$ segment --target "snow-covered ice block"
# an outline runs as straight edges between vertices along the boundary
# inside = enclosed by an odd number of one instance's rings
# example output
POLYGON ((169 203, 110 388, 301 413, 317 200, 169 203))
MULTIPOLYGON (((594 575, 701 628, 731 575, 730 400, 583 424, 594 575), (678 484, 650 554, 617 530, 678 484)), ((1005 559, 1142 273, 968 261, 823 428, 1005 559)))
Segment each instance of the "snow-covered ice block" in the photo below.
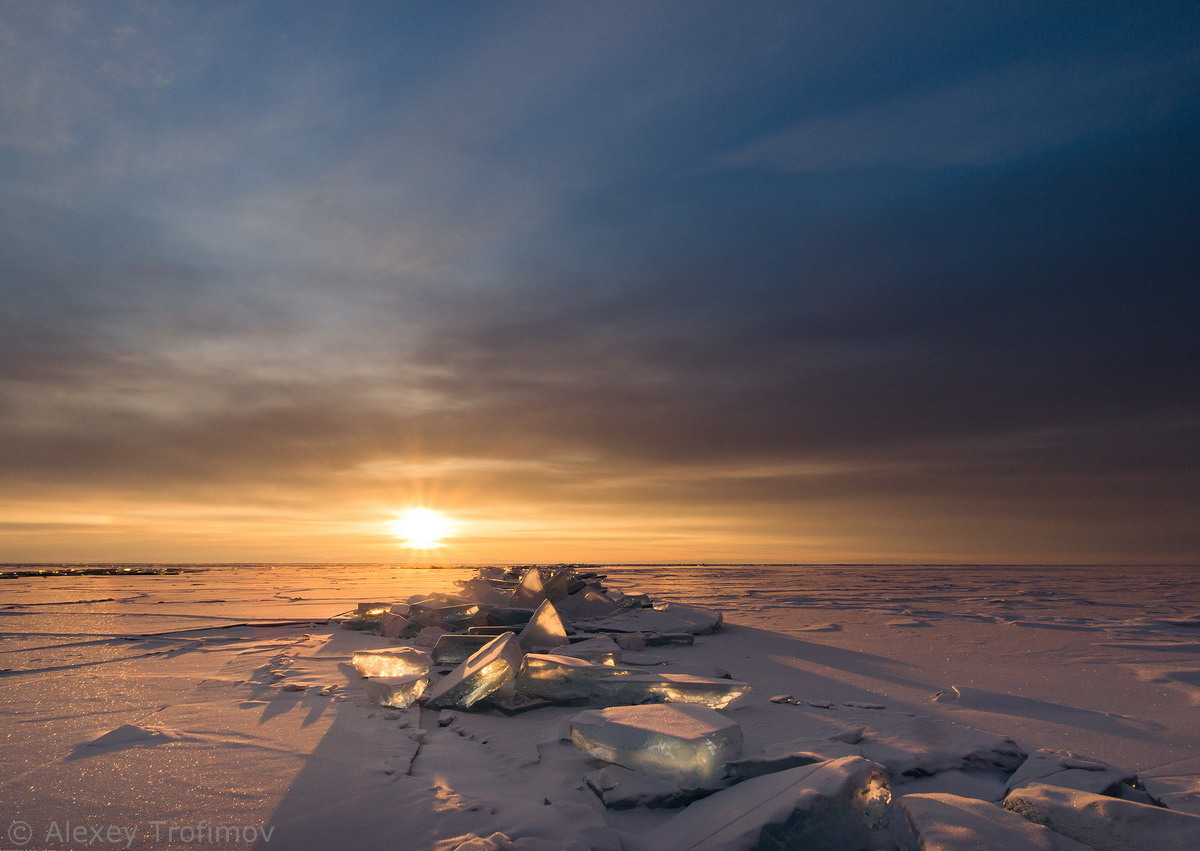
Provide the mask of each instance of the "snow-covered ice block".
POLYGON ((884 720, 867 730, 859 744, 865 757, 885 765, 895 777, 926 777, 946 770, 961 769, 1012 772, 1025 761, 1026 752, 1010 738, 932 717, 903 718, 884 720))
POLYGON ((618 765, 610 765, 585 775, 584 781, 609 809, 622 810, 636 807, 657 808, 671 808, 683 806, 697 798, 697 792, 685 791, 675 782, 628 769, 618 765))
POLYGON ((586 618, 603 617, 618 611, 619 605, 606 595, 590 587, 586 587, 581 590, 563 599, 557 606, 560 612, 572 618, 586 618))
POLYGON ((1128 793, 1134 793, 1139 784, 1136 773, 1123 770, 1104 762, 1084 757, 1069 752, 1042 749, 1031 754, 1008 781, 1007 792, 1037 782, 1104 795, 1123 797, 1122 787, 1128 787, 1128 793))
POLYGON ((1087 846, 1025 819, 988 801, 942 793, 921 793, 900 796, 895 800, 906 819, 911 836, 903 835, 904 824, 894 825, 900 847, 907 845, 926 851, 1086 851, 1087 846))
POLYGON ((1143 774, 1140 778, 1148 793, 1171 809, 1200 815, 1200 758, 1194 758, 1178 763, 1174 763, 1155 769, 1153 774, 1143 774))
POLYGON ((685 788, 701 787, 722 780, 726 762, 741 755, 743 739, 741 728, 736 722, 708 707, 686 704, 662 704, 655 705, 615 707, 581 712, 570 720, 571 739, 575 746, 590 756, 659 777, 670 779, 685 788))
POLYGON ((805 739, 771 745, 758 754, 731 761, 727 768, 730 776, 748 778, 782 771, 801 766, 851 756, 862 756, 862 749, 853 744, 833 739, 818 740, 805 739))
POLYGON ((698 704, 714 709, 728 708, 743 700, 752 689, 749 683, 730 679, 666 673, 639 673, 625 676, 617 676, 595 680, 593 700, 599 704, 613 706, 627 704, 656 703, 675 703, 698 704))
POLYGON ((521 647, 527 650, 544 649, 552 649, 569 643, 566 627, 554 606, 549 600, 545 600, 536 609, 533 616, 518 637, 521 647))
POLYGON ((425 703, 429 708, 467 708, 513 679, 521 666, 522 652, 516 637, 512 632, 497 637, 471 656, 461 665, 431 688, 427 693, 425 703))
POLYGON ((459 665, 481 648, 494 639, 495 635, 459 634, 448 634, 439 637, 431 652, 432 661, 436 665, 459 665))
POLYGON ((864 758, 851 756, 750 779, 696 802, 651 832, 643 846, 661 851, 748 851, 752 849, 803 849, 807 851, 832 851, 893 847, 889 834, 891 797, 885 768, 864 758))
POLYGON ((621 662, 621 650, 618 644, 609 636, 597 636, 556 648, 554 654, 582 659, 599 665, 614 666, 621 662))
POLYGON ((1013 791, 1005 799, 1003 808, 1099 851, 1126 851, 1130 849, 1200 849, 1200 817, 1151 805, 1045 784, 1032 784, 1013 791))
POLYGON ((373 678, 366 681, 367 692, 371 701, 377 705, 394 708, 407 708, 419 699, 427 689, 430 681, 423 675, 413 674, 405 676, 373 678))
POLYGON ((431 655, 410 646, 384 649, 355 651, 350 660, 361 677, 402 677, 412 675, 425 675, 430 671, 432 664, 431 655))

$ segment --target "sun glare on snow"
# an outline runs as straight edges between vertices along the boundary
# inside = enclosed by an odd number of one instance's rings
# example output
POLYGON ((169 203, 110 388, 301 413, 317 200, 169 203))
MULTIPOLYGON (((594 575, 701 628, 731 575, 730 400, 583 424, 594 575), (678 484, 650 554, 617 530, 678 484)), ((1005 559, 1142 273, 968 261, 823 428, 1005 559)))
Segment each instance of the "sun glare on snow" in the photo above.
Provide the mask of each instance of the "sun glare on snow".
POLYGON ((405 546, 415 549, 429 549, 443 546, 443 539, 452 532, 453 522, 443 512, 421 507, 406 509, 390 526, 393 533, 404 541, 405 546))

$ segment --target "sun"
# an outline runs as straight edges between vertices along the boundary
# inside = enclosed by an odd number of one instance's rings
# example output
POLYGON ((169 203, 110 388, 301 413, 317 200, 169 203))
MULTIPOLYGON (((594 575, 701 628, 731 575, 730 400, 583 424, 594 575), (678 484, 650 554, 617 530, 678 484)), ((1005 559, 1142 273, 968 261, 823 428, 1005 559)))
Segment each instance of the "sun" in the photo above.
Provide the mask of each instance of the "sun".
POLYGON ((443 539, 453 531, 454 523, 448 516, 439 511, 422 507, 414 507, 404 510, 389 526, 393 534, 404 540, 404 546, 415 549, 430 549, 443 546, 443 539))

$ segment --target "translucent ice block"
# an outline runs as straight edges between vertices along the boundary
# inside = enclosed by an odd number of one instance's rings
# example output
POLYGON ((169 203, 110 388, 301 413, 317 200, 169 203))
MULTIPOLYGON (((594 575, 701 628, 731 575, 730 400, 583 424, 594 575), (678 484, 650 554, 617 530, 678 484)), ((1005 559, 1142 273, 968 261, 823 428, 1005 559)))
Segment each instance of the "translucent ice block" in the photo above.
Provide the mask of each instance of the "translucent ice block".
POLYGON ((522 651, 514 633, 507 633, 497 637, 471 656, 461 665, 431 688, 427 694, 426 705, 431 708, 467 708, 513 679, 521 666, 522 651))
POLYGON ((727 708, 751 691, 750 684, 730 679, 701 677, 692 675, 663 673, 659 674, 636 674, 595 680, 593 701, 601 705, 613 706, 625 704, 659 703, 675 703, 698 704, 714 709, 727 708))
POLYGON ((599 636, 556 648, 553 652, 557 655, 578 658, 600 665, 611 666, 618 664, 621 660, 621 650, 619 646, 610 636, 599 636))
POLYGON ((519 674, 514 684, 515 689, 519 693, 555 700, 591 700, 598 692, 597 681, 616 676, 628 676, 629 672, 625 669, 607 665, 598 665, 585 660, 563 655, 530 653, 526 655, 519 674))
POLYGON ((698 705, 663 704, 640 706, 627 706, 581 712, 570 721, 571 737, 576 747, 590 756, 649 774, 674 780, 684 788, 696 788, 719 781, 723 775, 725 764, 741 755, 743 738, 740 725, 714 710, 698 705))
POLYGON ((432 662, 429 654, 411 647, 399 647, 374 650, 357 651, 353 653, 351 661, 361 677, 402 677, 410 675, 423 675, 429 672, 432 662))
POLYGON ((406 708, 411 705, 424 694, 430 682, 425 676, 413 674, 406 676, 369 679, 366 684, 368 695, 372 702, 381 706, 396 708, 406 708))
POLYGON ((546 600, 539 605, 533 616, 518 637, 521 646, 527 650, 540 649, 549 649, 570 643, 566 631, 566 627, 552 603, 546 600))
POLYGON ((429 599, 411 604, 408 617, 422 626, 433 626, 442 628, 449 632, 464 630, 470 626, 482 621, 483 615, 480 606, 473 603, 455 602, 436 599, 429 599))
POLYGON ((469 634, 446 634, 439 637, 431 652, 433 663, 437 665, 459 665, 484 646, 494 639, 495 635, 469 634))

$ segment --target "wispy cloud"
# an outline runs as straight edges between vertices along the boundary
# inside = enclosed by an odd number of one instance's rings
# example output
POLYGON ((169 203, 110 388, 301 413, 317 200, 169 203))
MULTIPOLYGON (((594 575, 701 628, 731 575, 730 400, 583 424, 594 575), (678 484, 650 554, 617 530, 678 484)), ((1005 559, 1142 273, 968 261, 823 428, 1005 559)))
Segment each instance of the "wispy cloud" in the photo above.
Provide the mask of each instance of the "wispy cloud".
POLYGON ((1105 133, 1125 131, 1158 121, 1189 95, 1200 79, 1200 52, 1128 66, 1093 58, 1086 62, 1021 64, 926 91, 905 92, 898 97, 844 112, 814 116, 740 146, 718 159, 723 167, 757 167, 788 172, 825 172, 895 166, 930 168, 989 165, 1034 155, 1105 133))

